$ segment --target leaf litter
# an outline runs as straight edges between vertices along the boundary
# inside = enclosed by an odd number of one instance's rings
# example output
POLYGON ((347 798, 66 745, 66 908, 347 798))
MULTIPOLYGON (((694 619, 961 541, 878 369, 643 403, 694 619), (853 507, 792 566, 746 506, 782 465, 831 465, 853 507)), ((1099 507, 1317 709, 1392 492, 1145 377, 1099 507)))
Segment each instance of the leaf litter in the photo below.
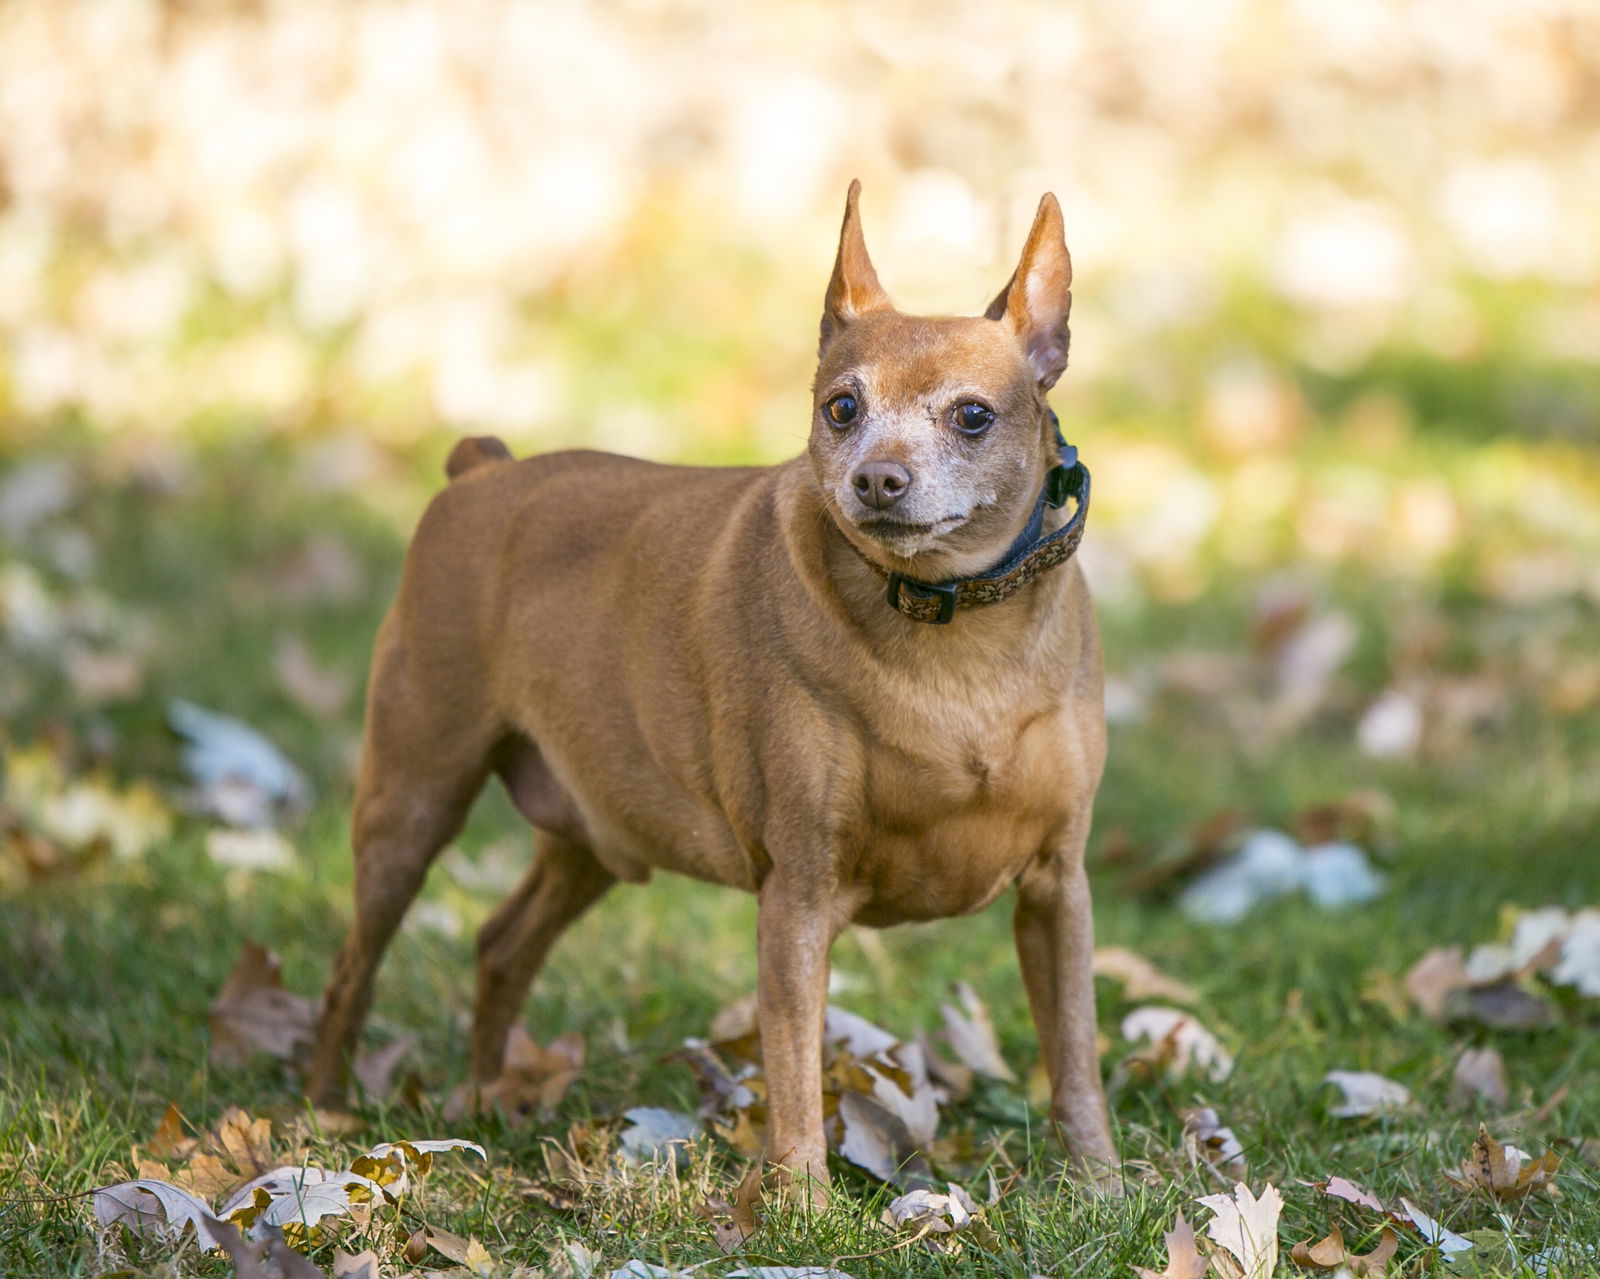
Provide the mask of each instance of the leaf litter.
POLYGON ((229 1247, 224 1231, 242 1231, 245 1240, 271 1242, 283 1232, 309 1244, 320 1239, 322 1221, 329 1217, 351 1217, 360 1227, 373 1209, 396 1204, 415 1178, 427 1175, 438 1152, 468 1151, 488 1160, 480 1144, 460 1138, 397 1141, 378 1144, 356 1158, 348 1169, 334 1170, 304 1161, 282 1164, 274 1156, 270 1121, 231 1108, 211 1133, 192 1138, 183 1136, 181 1118, 170 1106, 145 1153, 188 1162, 175 1173, 144 1158, 140 1170, 150 1175, 96 1189, 92 1194, 95 1217, 102 1229, 121 1224, 136 1236, 176 1241, 190 1233, 203 1250, 226 1246, 237 1266, 262 1265, 262 1254, 229 1247), (185 1171, 190 1172, 189 1187, 177 1184, 185 1171))

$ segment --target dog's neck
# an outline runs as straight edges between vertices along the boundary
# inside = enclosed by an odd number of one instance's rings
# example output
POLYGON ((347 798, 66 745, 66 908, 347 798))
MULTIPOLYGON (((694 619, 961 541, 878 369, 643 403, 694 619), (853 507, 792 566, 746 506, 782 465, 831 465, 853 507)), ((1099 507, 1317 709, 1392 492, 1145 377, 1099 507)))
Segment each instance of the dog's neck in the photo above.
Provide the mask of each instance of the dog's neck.
MULTIPOLYGON (((949 626, 932 626, 913 621, 888 605, 884 574, 892 570, 925 577, 950 571, 944 564, 882 558, 872 567, 839 527, 827 501, 804 459, 795 459, 778 506, 790 557, 815 608, 845 624, 884 661, 904 660, 925 667, 971 670, 990 662, 1000 664, 1029 658, 1060 624, 1062 612, 1070 606, 1068 585, 1071 574, 1066 566, 1044 573, 1008 598, 988 606, 960 609, 949 626)), ((1018 512, 1005 542, 973 566, 981 569, 1004 554, 1006 546, 1024 530, 1032 515, 1031 507, 1018 512)), ((1072 517, 1069 509, 1051 509, 1045 511, 1044 534, 1055 532, 1072 517)))

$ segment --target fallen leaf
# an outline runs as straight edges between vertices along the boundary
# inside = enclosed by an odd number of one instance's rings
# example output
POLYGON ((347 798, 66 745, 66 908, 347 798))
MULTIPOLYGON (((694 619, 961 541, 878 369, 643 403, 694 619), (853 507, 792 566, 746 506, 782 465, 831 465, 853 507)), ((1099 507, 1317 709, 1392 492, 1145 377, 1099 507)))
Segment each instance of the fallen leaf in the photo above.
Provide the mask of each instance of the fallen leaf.
POLYGON ((970 1068, 958 1062, 949 1060, 936 1050, 932 1040, 925 1030, 918 1030, 915 1042, 922 1051, 930 1080, 936 1090, 935 1100, 941 1105, 960 1102, 970 1094, 975 1074, 970 1068))
POLYGON ((847 1272, 819 1266, 765 1266, 737 1270, 729 1273, 726 1279, 853 1279, 847 1272))
POLYGON ((1385 886, 1385 877, 1372 868, 1368 855, 1363 849, 1347 842, 1332 842, 1309 847, 1304 851, 1305 892, 1313 904, 1325 909, 1336 909, 1373 900, 1381 894, 1385 886))
POLYGON ((1233 1067, 1233 1060, 1213 1034, 1189 1013, 1160 1006, 1146 1006, 1130 1012, 1121 1022, 1121 1034, 1131 1042, 1150 1040, 1153 1050, 1148 1065, 1175 1079, 1193 1068, 1216 1083, 1228 1077, 1233 1067))
POLYGON ((1495 1048, 1488 1047, 1480 1049, 1465 1049, 1457 1061, 1452 1076, 1451 1097, 1459 1103, 1468 1104, 1483 1101, 1497 1107, 1504 1107, 1509 1099, 1502 1056, 1495 1048))
POLYGON ((607 1274, 606 1279, 686 1279, 699 1269, 699 1265, 672 1268, 634 1258, 627 1261, 607 1274))
POLYGON ((1244 1183, 1238 1183, 1231 1194, 1220 1194, 1202 1197, 1197 1202, 1211 1209, 1215 1215, 1206 1227, 1208 1236, 1235 1258, 1242 1270, 1244 1279, 1271 1279, 1276 1269, 1279 1249, 1277 1226, 1282 1209, 1282 1196, 1271 1183, 1266 1184, 1258 1199, 1244 1183))
POLYGON ((1424 728, 1423 706, 1412 692, 1392 687, 1384 691, 1364 712, 1357 726, 1356 739, 1361 753, 1375 759, 1411 759, 1421 745, 1424 728))
POLYGON ((950 1182, 946 1194, 923 1188, 916 1189, 891 1201, 880 1216, 883 1224, 921 1240, 931 1251, 948 1253, 959 1251, 959 1241, 948 1237, 972 1226, 981 1210, 966 1191, 950 1182))
POLYGON ((201 1138, 186 1133, 184 1120, 175 1103, 170 1102, 159 1125, 146 1144, 146 1149, 150 1155, 158 1159, 184 1161, 191 1157, 201 1147, 201 1138))
POLYGON ((899 1184, 931 1177, 931 1170, 920 1154, 904 1121, 876 1100, 861 1093, 847 1092, 839 1096, 838 1113, 843 1126, 843 1134, 838 1146, 839 1154, 884 1181, 899 1184))
POLYGON ((240 956, 210 1011, 212 1061, 224 1066, 241 1066, 258 1051, 283 1060, 293 1059, 311 1044, 314 1015, 313 1002, 283 989, 280 959, 270 950, 253 941, 246 941, 240 956))
POLYGON ((1140 1279, 1203 1279, 1207 1269, 1207 1261, 1199 1254, 1193 1229, 1180 1211, 1171 1230, 1164 1235, 1168 1261, 1166 1268, 1159 1272, 1140 1266, 1133 1267, 1140 1279))
POLYGON ((405 1258, 415 1264, 424 1259, 429 1248, 459 1265, 470 1265, 469 1258, 474 1255, 474 1248, 483 1249, 476 1239, 469 1239, 437 1227, 425 1225, 414 1233, 408 1240, 405 1251, 405 1258))
POLYGON ((501 1074, 488 1084, 462 1086, 444 1109, 446 1118, 456 1119, 468 1113, 499 1109, 510 1124, 524 1122, 532 1115, 549 1115, 582 1071, 585 1058, 585 1045, 582 1035, 572 1030, 557 1037, 545 1048, 536 1043, 520 1023, 511 1028, 501 1074))
POLYGON ((1574 987, 1581 995, 1600 998, 1600 910, 1588 909, 1577 913, 1561 942, 1558 960, 1548 974, 1554 984, 1574 987))
POLYGON ((1472 985, 1451 992, 1446 1001, 1446 1019, 1453 1021, 1473 1021, 1497 1029, 1524 1031, 1541 1029, 1554 1023, 1554 1009, 1548 1001, 1511 982, 1500 982, 1487 985, 1472 985))
POLYGON ((1471 1249, 1473 1245, 1470 1241, 1444 1227, 1437 1221, 1425 1214, 1407 1199, 1402 1197, 1400 1201, 1401 1210, 1390 1214, 1393 1219, 1401 1223, 1410 1225, 1420 1233, 1428 1243, 1448 1257, 1471 1249))
POLYGON ((411 1172, 424 1176, 431 1170, 434 1154, 462 1150, 473 1152, 487 1163, 487 1152, 479 1143, 459 1138, 443 1138, 423 1140, 402 1140, 378 1144, 352 1162, 352 1170, 384 1186, 405 1186, 407 1174, 411 1172))
POLYGON ((1412 1099, 1409 1090, 1399 1083, 1372 1072, 1359 1072, 1331 1070, 1324 1077, 1324 1082, 1339 1087, 1344 1094, 1343 1102, 1330 1108, 1329 1113, 1336 1117, 1356 1117, 1374 1114, 1408 1105, 1412 1099))
POLYGON ((1231 1174, 1236 1178, 1242 1178, 1247 1170, 1242 1145, 1231 1128, 1222 1126, 1216 1111, 1209 1107, 1181 1110, 1180 1115, 1184 1125, 1183 1134, 1185 1147, 1196 1161, 1203 1161, 1231 1174))
POLYGON ((1397 810, 1392 799, 1380 790, 1364 789, 1351 792, 1337 799, 1298 810, 1290 819, 1290 830, 1303 845, 1310 847, 1326 843, 1344 841, 1370 848, 1380 848, 1391 842, 1397 810))
POLYGON ((830 1004, 825 1008, 824 1043, 837 1046, 856 1059, 863 1060, 891 1051, 900 1043, 896 1036, 855 1013, 830 1004))
POLYGON ((652 1160, 667 1153, 682 1167, 684 1159, 684 1146, 704 1134, 699 1117, 654 1107, 634 1107, 622 1115, 629 1125, 620 1133, 619 1144, 624 1159, 632 1165, 652 1160))
POLYGON ((1334 1177, 1325 1182, 1311 1183, 1322 1190, 1326 1195, 1359 1205, 1369 1207, 1380 1212, 1387 1212, 1385 1205, 1370 1191, 1343 1177, 1334 1177))
POLYGON ((735 1189, 731 1201, 718 1197, 707 1197, 698 1213, 712 1221, 714 1238, 721 1252, 730 1254, 740 1250, 761 1224, 759 1209, 763 1193, 762 1165, 758 1162, 751 1165, 735 1189))
POLYGON ((274 744, 244 722, 175 698, 168 704, 168 720, 174 731, 185 739, 182 762, 196 786, 196 807, 218 817, 229 824, 250 827, 274 825, 283 814, 302 810, 310 800, 310 788, 304 777, 274 744))
POLYGON ((1559 1197, 1559 1191, 1552 1181, 1561 1161, 1555 1150, 1548 1150, 1538 1160, 1514 1146, 1503 1145, 1490 1134, 1486 1126, 1481 1124, 1470 1155, 1462 1160, 1458 1170, 1446 1170, 1445 1177, 1459 1187, 1469 1190, 1487 1190, 1497 1199, 1508 1200, 1521 1198, 1542 1189, 1553 1197, 1559 1197))
POLYGON ((1165 974, 1146 958, 1125 947, 1101 947, 1093 951, 1093 974, 1122 982, 1124 998, 1132 1002, 1158 999, 1183 1004, 1195 1004, 1200 997, 1194 988, 1165 974))
POLYGON ((945 1025, 944 1038, 960 1062, 978 1074, 1007 1083, 1016 1083, 1017 1077, 1001 1055, 987 1009, 974 989, 967 982, 959 982, 954 989, 961 1007, 946 1003, 940 1006, 945 1025))
POLYGON ((1308 1241, 1296 1244, 1291 1252, 1291 1258, 1296 1264, 1320 1270, 1335 1270, 1345 1266, 1351 1274, 1358 1276, 1374 1273, 1382 1274, 1398 1249, 1398 1236, 1387 1226, 1382 1232, 1379 1243, 1370 1251, 1364 1254, 1349 1252, 1339 1227, 1334 1226, 1325 1238, 1314 1243, 1308 1241))
POLYGON ((209 1206, 195 1196, 171 1184, 151 1179, 140 1179, 96 1189, 92 1193, 96 1219, 101 1228, 121 1223, 138 1236, 177 1239, 189 1228, 193 1228, 199 1247, 208 1249, 220 1246, 210 1227, 212 1216, 209 1206))
POLYGON ((290 869, 294 863, 294 849, 287 839, 277 831, 263 828, 244 830, 216 828, 206 833, 205 850, 214 863, 228 868, 265 871, 281 871, 290 869))
POLYGON ((214 1130, 215 1142, 245 1178, 256 1176, 283 1160, 274 1155, 272 1148, 272 1122, 264 1117, 253 1118, 238 1106, 230 1106, 224 1112, 214 1130))

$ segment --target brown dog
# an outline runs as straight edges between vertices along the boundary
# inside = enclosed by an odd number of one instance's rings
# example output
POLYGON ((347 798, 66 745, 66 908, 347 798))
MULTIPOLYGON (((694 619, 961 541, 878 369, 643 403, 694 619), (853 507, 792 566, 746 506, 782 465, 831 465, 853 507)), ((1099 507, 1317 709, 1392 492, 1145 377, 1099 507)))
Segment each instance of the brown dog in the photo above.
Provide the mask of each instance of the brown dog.
POLYGON ((1071 268, 1055 197, 1044 196, 1015 275, 982 318, 910 317, 892 309, 865 251, 852 184, 824 314, 808 456, 769 468, 683 469, 588 451, 514 461, 499 440, 464 440, 449 459, 451 482, 424 514, 376 648, 355 809, 356 911, 327 994, 308 1091, 321 1103, 334 1100, 371 1000, 374 968, 436 854, 455 834, 489 774, 496 773, 540 836, 530 873, 481 930, 471 1071, 478 1082, 499 1074, 508 1030, 557 936, 618 879, 642 883, 657 867, 754 892, 758 897, 758 1005, 769 1097, 769 1159, 825 1182, 821 1047, 830 945, 847 922, 877 926, 977 912, 1014 883, 1016 944, 1052 1087, 1052 1113, 1079 1168, 1103 1177, 1115 1161, 1096 1057, 1090 902, 1082 858, 1105 751, 1101 655, 1088 592, 1072 554, 1087 506, 1087 474, 1062 447, 1045 395, 1066 367, 1071 268), (1071 522, 1055 509, 1078 497, 1071 522))

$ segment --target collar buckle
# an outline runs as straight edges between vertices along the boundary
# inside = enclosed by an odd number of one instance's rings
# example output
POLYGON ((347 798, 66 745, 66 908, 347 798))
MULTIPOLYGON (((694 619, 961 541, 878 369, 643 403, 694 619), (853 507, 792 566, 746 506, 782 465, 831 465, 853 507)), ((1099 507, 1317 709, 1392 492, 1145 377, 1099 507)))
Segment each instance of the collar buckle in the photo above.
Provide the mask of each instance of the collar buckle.
POLYGON ((953 618, 957 601, 957 582, 925 583, 904 577, 896 571, 888 574, 887 600, 890 607, 902 613, 911 611, 902 606, 902 590, 911 602, 925 605, 937 600, 937 611, 932 616, 922 617, 918 609, 917 620, 939 625, 949 624, 953 618))

